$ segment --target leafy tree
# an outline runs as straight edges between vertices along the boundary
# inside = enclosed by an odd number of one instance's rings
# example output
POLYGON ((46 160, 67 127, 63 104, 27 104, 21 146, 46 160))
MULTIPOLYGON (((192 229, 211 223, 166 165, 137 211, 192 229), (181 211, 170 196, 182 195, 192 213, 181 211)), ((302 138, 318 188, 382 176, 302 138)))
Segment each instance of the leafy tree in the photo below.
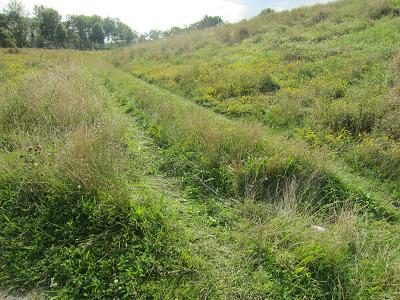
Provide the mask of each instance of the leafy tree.
POLYGON ((36 28, 38 36, 39 35, 44 46, 56 46, 57 41, 56 40, 56 32, 58 24, 60 24, 62 16, 54 9, 50 8, 41 5, 34 7, 34 14, 33 23, 36 28))
MULTIPOLYGON (((162 32, 161 38, 164 37, 168 37, 176 35, 181 33, 186 32, 193 30, 199 30, 211 27, 219 26, 225 23, 224 22, 221 16, 210 16, 206 15, 204 18, 199 21, 188 26, 183 28, 177 27, 173 27, 166 31, 162 32)), ((149 39, 153 40, 155 38, 151 38, 152 30, 149 34, 149 39)))
POLYGON ((83 49, 87 49, 91 47, 89 38, 90 32, 89 17, 82 15, 70 15, 72 16, 68 16, 66 24, 70 35, 74 37, 73 41, 74 43, 74 48, 83 49))
POLYGON ((7 28, 8 30, 8 25, 7 16, 4 14, 0 13, 0 28, 7 28))
POLYGON ((90 38, 91 42, 97 44, 104 45, 105 36, 105 32, 102 25, 99 23, 95 23, 92 27, 90 35, 90 38))
POLYGON ((103 28, 105 32, 106 40, 107 42, 111 42, 113 38, 113 36, 116 30, 116 20, 112 18, 108 17, 104 19, 102 23, 103 23, 103 28))
POLYGON ((12 48, 17 46, 14 38, 8 27, 8 24, 6 15, 2 14, 0 14, 0 47, 12 48))
POLYGON ((56 29, 55 35, 56 47, 66 47, 67 40, 68 34, 67 36, 67 31, 65 25, 62 23, 58 23, 56 29))
POLYGON ((263 9, 260 13, 260 15, 266 15, 270 14, 275 13, 275 10, 271 8, 267 8, 263 9))
POLYGON ((0 28, 0 47, 5 48, 14 48, 16 47, 16 43, 14 38, 11 32, 8 30, 4 28, 0 28))
POLYGON ((118 19, 116 19, 116 26, 115 31, 113 34, 113 42, 117 43, 119 45, 129 45, 131 44, 137 39, 138 35, 136 32, 132 31, 132 29, 127 25, 123 23, 118 19))
POLYGON ((182 28, 178 27, 174 26, 176 27, 173 27, 163 33, 163 36, 168 37, 173 36, 177 34, 181 33, 187 30, 187 29, 182 28))
POLYGON ((159 30, 154 30, 154 29, 149 32, 148 36, 150 40, 158 40, 163 38, 164 34, 163 32, 159 30))
POLYGON ((132 30, 132 29, 128 27, 126 34, 126 44, 128 45, 132 45, 135 41, 139 39, 139 34, 137 32, 132 30))
POLYGON ((207 15, 203 17, 203 19, 198 22, 195 23, 190 25, 189 28, 192 29, 204 29, 206 28, 218 26, 224 24, 222 17, 218 16, 209 16, 207 15))
POLYGON ((22 3, 16 0, 11 0, 8 4, 4 12, 6 16, 9 31, 10 31, 15 39, 17 47, 24 47, 29 46, 28 38, 29 28, 29 19, 22 3))

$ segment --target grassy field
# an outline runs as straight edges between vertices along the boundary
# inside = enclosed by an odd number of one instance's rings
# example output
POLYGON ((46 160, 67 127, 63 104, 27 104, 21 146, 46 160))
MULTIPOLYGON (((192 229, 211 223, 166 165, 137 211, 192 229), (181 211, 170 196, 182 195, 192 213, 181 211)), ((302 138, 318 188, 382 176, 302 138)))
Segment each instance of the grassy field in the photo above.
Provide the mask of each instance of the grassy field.
POLYGON ((251 20, 174 38, 168 40, 121 50, 119 56, 113 54, 114 65, 121 66, 135 76, 160 86, 224 115, 255 120, 291 137, 304 140, 315 148, 328 147, 347 164, 362 176, 373 178, 385 183, 395 198, 399 196, 399 150, 400 126, 396 116, 398 116, 400 56, 399 1, 339 1, 335 3, 281 13, 264 14, 251 20))
POLYGON ((400 295, 400 183, 399 75, 400 71, 400 1, 349 0, 279 13, 264 13, 254 19, 107 52, 91 52, 39 50, 0 51, 0 289, 6 295, 30 295, 34 299, 375 299, 398 299, 400 295))

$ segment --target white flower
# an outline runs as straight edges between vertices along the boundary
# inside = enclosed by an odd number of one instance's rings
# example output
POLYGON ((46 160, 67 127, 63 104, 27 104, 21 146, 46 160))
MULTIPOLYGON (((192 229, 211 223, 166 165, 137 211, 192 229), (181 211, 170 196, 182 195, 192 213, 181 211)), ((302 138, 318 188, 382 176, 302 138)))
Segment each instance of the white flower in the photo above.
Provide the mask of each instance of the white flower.
POLYGON ((314 225, 312 227, 315 231, 319 232, 323 232, 327 231, 327 229, 323 227, 314 225))
POLYGON ((55 281, 54 282, 55 278, 51 278, 51 281, 50 288, 53 288, 54 286, 54 288, 58 286, 58 285, 55 281))

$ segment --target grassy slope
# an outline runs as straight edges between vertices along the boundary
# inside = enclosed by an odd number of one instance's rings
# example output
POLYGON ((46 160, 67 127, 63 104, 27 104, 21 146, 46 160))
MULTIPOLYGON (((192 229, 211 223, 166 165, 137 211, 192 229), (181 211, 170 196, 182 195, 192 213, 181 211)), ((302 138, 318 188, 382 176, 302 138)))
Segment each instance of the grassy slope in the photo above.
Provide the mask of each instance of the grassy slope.
MULTIPOLYGON (((222 235, 216 234, 228 256, 215 254, 222 250, 206 246, 207 255, 202 264, 206 268, 201 271, 200 285, 206 284, 210 286, 209 296, 216 298, 294 298, 368 297, 387 294, 391 298, 398 294, 396 284, 392 277, 388 293, 379 280, 372 283, 365 272, 372 267, 364 265, 366 256, 375 264, 381 264, 372 255, 376 248, 368 241, 364 241, 360 234, 366 229, 369 236, 384 234, 375 232, 381 225, 393 245, 397 244, 394 232, 398 226, 376 221, 364 215, 355 216, 353 210, 343 208, 336 213, 327 207, 316 212, 314 207, 304 206, 304 202, 311 201, 302 184, 287 174, 286 183, 281 182, 273 204, 254 202, 254 193, 248 193, 242 203, 226 197, 229 193, 219 193, 227 187, 213 184, 213 179, 208 177, 210 172, 215 176, 219 176, 215 166, 227 164, 232 154, 228 148, 233 144, 226 144, 234 131, 231 122, 169 93, 159 89, 111 67, 96 65, 97 72, 103 73, 105 84, 112 92, 116 100, 123 104, 129 114, 133 114, 163 150, 161 168, 172 175, 178 176, 188 192, 202 202, 208 198, 202 209, 210 216, 211 228, 215 227, 222 235), (331 231, 322 237, 314 231, 311 224, 323 224, 331 231), (214 158, 212 151, 218 151, 218 157, 221 161, 208 164, 207 160, 214 158), (223 133, 222 141, 210 138, 217 132, 223 133), (369 250, 362 246, 366 242, 370 246, 369 250), (212 145, 197 145, 209 141, 212 145), (219 202, 226 203, 221 208, 219 202), (375 287, 379 292, 371 292, 375 287)), ((246 126, 240 134, 233 137, 236 142, 245 138, 251 131, 255 135, 253 128, 246 126)), ((222 183, 228 186, 233 178, 225 178, 222 183)), ((271 172, 291 172, 278 167, 271 172)), ((248 177, 247 188, 255 184, 248 177)), ((251 147, 252 143, 246 143, 244 147, 251 147)), ((313 179, 307 178, 310 186, 313 179)), ((379 274, 379 268, 372 273, 379 274)), ((387 269, 384 273, 392 273, 387 269)))
MULTIPOLYGON (((212 63, 235 58, 258 64, 264 52, 259 45, 269 45, 272 53, 280 44, 290 55, 298 53, 275 37, 277 31, 298 47, 297 31, 303 30, 304 34, 323 36, 319 43, 340 41, 342 37, 356 38, 346 28, 364 22, 365 14, 372 23, 357 30, 374 41, 384 27, 389 45, 397 21, 392 10, 371 10, 372 1, 360 8, 360 1, 346 1, 340 6, 325 6, 264 17, 240 24, 202 32, 111 54, 114 63, 134 58, 134 69, 127 72, 108 63, 109 54, 23 50, 22 54, 0 54, 0 168, 6 172, 0 172, 0 289, 21 293, 32 290, 43 290, 44 298, 69 299, 140 298, 283 299, 381 298, 394 299, 400 297, 398 213, 395 195, 380 185, 382 179, 374 174, 365 174, 346 161, 344 153, 361 142, 351 135, 351 147, 342 149, 310 146, 293 133, 312 125, 312 112, 279 125, 269 117, 258 116, 258 97, 269 98, 261 103, 269 109, 285 103, 283 79, 248 71, 249 65, 234 64, 230 70, 225 63, 220 63, 220 68, 206 74, 243 84, 261 79, 263 95, 251 92, 244 96, 206 100, 218 112, 229 113, 225 104, 237 102, 250 110, 246 115, 233 114, 253 121, 229 119, 191 102, 205 86, 216 87, 209 79, 189 88, 192 73, 179 73, 180 87, 168 83, 169 70, 176 68, 183 61, 206 64, 204 57, 220 53, 212 63), (183 98, 135 77, 132 73, 148 79, 140 65, 139 60, 148 63, 149 70, 157 77, 157 69, 166 70, 164 81, 153 81, 187 97, 183 98), (344 15, 343 33, 331 40, 332 27, 326 24, 339 10, 344 15), (318 232, 312 225, 325 226, 326 232, 318 232), (357 19, 346 17, 346 13, 357 14, 357 19), (273 35, 264 32, 274 26, 273 35), (197 40, 191 50, 188 41, 197 40), (301 24, 299 29, 290 24, 301 24), (185 91, 197 92, 194 96, 185 91)), ((291 82, 300 90, 314 80, 298 83, 296 75, 291 82)), ((276 65, 286 68, 285 63, 275 51, 276 65)), ((384 130, 362 132, 370 139, 384 130)), ((336 56, 337 65, 348 65, 348 61, 336 56)), ((394 6, 393 1, 382 1, 382 8, 394 6)), ((319 86, 309 85, 308 92, 319 91, 319 86)), ((330 65, 329 59, 320 58, 320 64, 330 65)), ((397 143, 393 134, 387 143, 397 143)), ((369 87, 374 81, 365 80, 364 84, 369 87)), ((306 107, 313 112, 315 103, 306 107)), ((327 129, 317 125, 322 134, 327 129)), ((380 77, 379 67, 374 74, 380 77)), ((381 49, 390 49, 387 43, 381 49)), ((276 120, 285 119, 277 114, 276 120)))
POLYGON ((226 115, 257 120, 282 133, 294 138, 304 140, 315 148, 328 147, 348 165, 362 176, 378 181, 397 200, 399 193, 399 122, 394 116, 398 113, 400 56, 398 52, 400 38, 398 30, 400 2, 388 1, 341 1, 337 3, 273 14, 266 14, 241 23, 152 43, 122 50, 120 54, 113 54, 114 62, 123 66, 134 75, 161 86, 226 115))

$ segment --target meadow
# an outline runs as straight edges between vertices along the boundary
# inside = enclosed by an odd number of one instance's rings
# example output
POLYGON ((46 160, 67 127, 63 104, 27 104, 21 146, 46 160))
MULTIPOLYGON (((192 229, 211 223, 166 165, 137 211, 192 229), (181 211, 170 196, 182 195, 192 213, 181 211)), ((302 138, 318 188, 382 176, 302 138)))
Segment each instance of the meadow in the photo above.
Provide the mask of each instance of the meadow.
POLYGON ((277 13, 266 11, 252 19, 105 52, 83 52, 68 50, 0 50, 0 289, 6 295, 19 295, 34 299, 397 299, 400 295, 400 213, 399 209, 400 125, 398 118, 400 59, 399 44, 400 2, 396 0, 369 1, 347 0, 277 13))
POLYGON ((250 20, 154 43, 121 50, 119 56, 113 56, 114 63, 123 66, 133 75, 160 86, 222 114, 233 117, 255 120, 289 136, 304 140, 314 147, 328 147, 359 174, 387 183, 394 192, 394 197, 398 197, 399 163, 399 131, 398 114, 400 57, 398 51, 399 45, 399 1, 339 1, 334 3, 280 13, 266 13, 250 20))

